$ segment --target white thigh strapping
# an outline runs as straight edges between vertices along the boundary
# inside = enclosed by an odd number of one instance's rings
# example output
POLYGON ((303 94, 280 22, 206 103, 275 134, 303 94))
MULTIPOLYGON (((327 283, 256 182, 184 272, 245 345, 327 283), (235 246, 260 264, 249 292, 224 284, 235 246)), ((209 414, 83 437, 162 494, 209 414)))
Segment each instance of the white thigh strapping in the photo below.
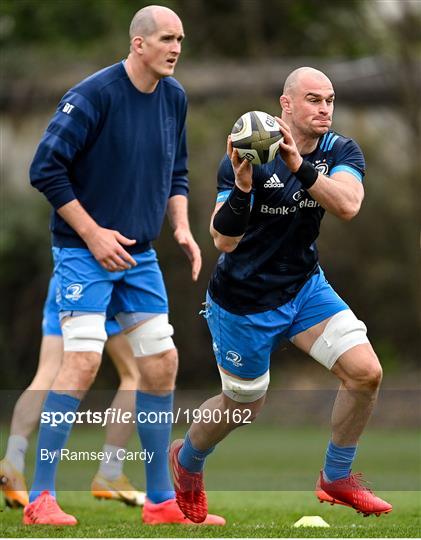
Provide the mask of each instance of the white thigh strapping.
POLYGON ((157 354, 175 348, 172 338, 174 331, 173 327, 168 323, 168 314, 158 314, 128 333, 126 335, 131 345, 134 356, 141 357, 157 354))
POLYGON ((331 369, 339 357, 348 350, 356 345, 369 343, 367 336, 367 329, 364 323, 356 317, 352 311, 348 309, 339 312, 330 319, 322 333, 316 340, 312 346, 309 353, 313 358, 329 369, 331 369))
POLYGON ((249 380, 234 378, 222 370, 218 367, 221 377, 223 393, 233 400, 242 403, 251 403, 259 399, 264 396, 268 388, 270 380, 269 370, 259 377, 249 380))
POLYGON ((96 313, 94 314, 84 314, 70 317, 63 323, 62 328, 64 351, 83 352, 95 352, 102 354, 107 335, 105 329, 105 315, 96 313))

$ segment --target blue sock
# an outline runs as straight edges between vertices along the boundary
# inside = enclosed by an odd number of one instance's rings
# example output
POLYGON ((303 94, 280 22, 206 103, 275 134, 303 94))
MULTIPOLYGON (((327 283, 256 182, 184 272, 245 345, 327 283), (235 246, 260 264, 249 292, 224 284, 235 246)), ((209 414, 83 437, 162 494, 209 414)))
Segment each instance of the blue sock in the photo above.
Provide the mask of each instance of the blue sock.
MULTIPOLYGON (((29 497, 31 503, 45 490, 50 491, 51 495, 55 496, 55 484, 56 472, 59 459, 60 450, 64 448, 73 424, 65 422, 58 423, 59 418, 56 417, 57 426, 52 426, 52 419, 51 416, 48 423, 40 423, 37 446, 35 474, 29 497), (46 454, 47 451, 52 453, 57 452, 51 464, 51 454, 46 454), (41 456, 48 456, 48 459, 41 460, 41 456)), ((80 400, 72 396, 51 391, 48 393, 42 409, 41 418, 44 413, 59 412, 64 414, 70 412, 76 412, 80 404, 80 400)))
POLYGON ((215 447, 212 447, 206 450, 201 451, 193 447, 188 432, 185 438, 184 443, 178 455, 178 459, 181 466, 191 472, 202 472, 205 462, 206 457, 213 451, 215 447))
POLYGON ((331 441, 330 441, 326 452, 325 463, 323 472, 326 480, 333 481, 350 476, 352 464, 355 458, 357 448, 356 446, 344 447, 338 447, 331 441))
POLYGON ((154 452, 153 456, 150 462, 145 461, 147 498, 154 503, 160 503, 170 499, 174 499, 175 495, 169 473, 168 459, 168 455, 172 426, 171 418, 160 417, 156 418, 155 415, 150 415, 151 422, 139 422, 139 418, 145 420, 149 413, 172 412, 173 402, 173 392, 163 396, 158 396, 137 391, 136 396, 137 429, 142 445, 143 449, 150 453, 154 452))

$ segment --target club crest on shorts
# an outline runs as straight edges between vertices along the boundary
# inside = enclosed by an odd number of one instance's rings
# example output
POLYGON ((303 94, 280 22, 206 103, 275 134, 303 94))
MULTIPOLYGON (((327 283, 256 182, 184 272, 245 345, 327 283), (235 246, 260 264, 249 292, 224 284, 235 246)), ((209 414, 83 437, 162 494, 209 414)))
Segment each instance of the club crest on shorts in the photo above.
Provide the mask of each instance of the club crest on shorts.
POLYGON ((66 292, 65 297, 68 300, 76 301, 80 299, 83 295, 82 293, 83 289, 83 285, 79 283, 73 283, 66 288, 66 292))
POLYGON ((232 363, 236 367, 241 367, 243 366, 242 361, 241 363, 242 358, 240 354, 234 351, 231 350, 227 352, 226 356, 226 360, 232 363))

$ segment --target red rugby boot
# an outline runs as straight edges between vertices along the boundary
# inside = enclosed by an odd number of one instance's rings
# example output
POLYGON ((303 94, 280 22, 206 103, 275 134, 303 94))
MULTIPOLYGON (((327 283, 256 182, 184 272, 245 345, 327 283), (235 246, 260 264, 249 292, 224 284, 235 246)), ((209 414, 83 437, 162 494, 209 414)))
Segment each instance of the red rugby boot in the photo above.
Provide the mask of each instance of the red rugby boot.
POLYGON ((365 517, 374 514, 378 516, 382 514, 386 514, 392 511, 392 505, 374 495, 372 491, 363 484, 362 473, 351 474, 349 477, 331 482, 324 481, 323 472, 321 472, 319 481, 321 490, 333 499, 333 501, 326 501, 332 504, 342 504, 354 508, 358 513, 362 513, 365 517))
POLYGON ((349 504, 339 501, 336 500, 325 492, 321 487, 320 484, 320 477, 319 477, 316 483, 315 492, 316 497, 317 497, 321 504, 325 502, 331 504, 331 505, 338 504, 346 506, 350 506, 349 504))
POLYGON ((65 513, 59 506, 55 498, 51 495, 49 491, 43 491, 34 501, 26 506, 24 510, 23 523, 26 525, 51 525, 60 526, 65 525, 69 526, 78 524, 75 517, 65 513))
POLYGON ((178 459, 178 455, 184 441, 181 438, 173 442, 170 448, 169 458, 170 462, 170 467, 172 471, 175 491, 176 493, 176 500, 181 510, 186 517, 195 523, 202 523, 208 514, 207 508, 207 496, 204 488, 203 473, 194 473, 190 472, 180 465, 178 459))

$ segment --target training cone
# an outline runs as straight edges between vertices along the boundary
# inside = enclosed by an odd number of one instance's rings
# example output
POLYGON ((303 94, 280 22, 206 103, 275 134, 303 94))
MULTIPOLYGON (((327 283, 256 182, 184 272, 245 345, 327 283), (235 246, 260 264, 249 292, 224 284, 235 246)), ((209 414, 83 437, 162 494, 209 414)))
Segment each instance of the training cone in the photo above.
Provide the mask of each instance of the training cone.
POLYGON ((303 516, 303 517, 298 520, 298 521, 294 523, 294 527, 330 527, 330 526, 322 517, 318 516, 303 516))

